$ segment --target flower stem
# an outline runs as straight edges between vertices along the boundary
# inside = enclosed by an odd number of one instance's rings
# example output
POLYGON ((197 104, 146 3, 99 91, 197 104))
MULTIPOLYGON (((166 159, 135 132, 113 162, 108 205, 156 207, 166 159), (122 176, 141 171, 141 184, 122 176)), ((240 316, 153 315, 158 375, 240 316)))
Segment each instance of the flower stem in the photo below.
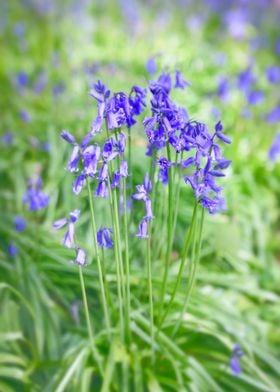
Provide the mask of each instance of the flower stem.
MULTIPOLYGON (((146 245, 146 254, 147 272, 148 286, 149 298, 149 302, 150 324, 151 346, 152 353, 151 351, 151 360, 152 366, 154 363, 154 319, 153 298, 152 278, 151 257, 151 227, 148 227, 148 236, 146 245)), ((151 226, 151 223, 148 223, 149 226, 151 226)))
POLYGON ((194 229, 196 225, 197 207, 198 203, 196 201, 195 203, 192 215, 191 223, 187 230, 186 237, 185 245, 181 256, 181 261, 174 288, 170 299, 165 312, 162 318, 158 327, 160 330, 160 328, 166 317, 172 305, 178 289, 179 285, 181 281, 184 268, 186 259, 190 246, 193 237, 194 229))
POLYGON ((126 310, 125 314, 126 330, 128 339, 128 343, 130 343, 131 338, 130 325, 130 310, 131 306, 130 291, 130 276, 129 253, 128 230, 128 220, 127 207, 126 182, 126 178, 123 178, 123 198, 124 220, 124 229, 125 251, 125 264, 126 286, 126 310))
POLYGON ((196 232, 196 222, 194 228, 194 235, 192 253, 191 261, 189 278, 187 291, 183 307, 179 318, 173 330, 172 335, 173 336, 175 335, 182 322, 183 318, 188 306, 189 300, 191 296, 194 286, 196 279, 197 271, 200 259, 201 248, 202 240, 203 227, 204 221, 205 210, 202 206, 201 215, 197 234, 196 232), (195 243, 197 238, 197 244, 195 243), (198 233, 198 238, 197 236, 198 233))
POLYGON ((93 199, 88 178, 87 179, 87 185, 88 193, 90 208, 92 227, 93 235, 95 252, 96 256, 98 271, 101 294, 101 296, 102 304, 105 318, 105 322, 107 331, 108 338, 109 338, 111 333, 110 330, 110 320, 109 315, 108 306, 105 293, 104 279, 102 269, 100 257, 98 247, 96 235, 97 231, 94 212, 93 203, 93 199))
POLYGON ((98 367, 101 374, 103 374, 103 368, 100 356, 94 343, 93 330, 90 320, 88 305, 87 297, 85 287, 84 279, 83 275, 82 266, 79 266, 79 271, 80 281, 82 293, 84 308, 87 325, 88 334, 90 342, 93 357, 97 362, 98 367))
POLYGON ((116 240, 115 243, 115 250, 116 266, 117 284, 117 288, 119 308, 120 335, 121 339, 124 340, 124 326, 123 305, 122 281, 123 282, 121 271, 121 265, 122 261, 120 245, 120 239, 118 225, 117 226, 118 220, 118 215, 116 214, 116 210, 115 203, 111 186, 109 181, 108 187, 109 191, 109 198, 111 210, 113 230, 114 230, 116 240))
MULTIPOLYGON (((173 183, 172 172, 169 176, 168 187, 168 212, 167 235, 167 245, 165 259, 164 271, 163 282, 161 288, 159 307, 159 313, 158 315, 160 321, 161 319, 163 309, 164 299, 166 291, 168 272, 171 255, 172 245, 172 220, 173 216, 172 205, 173 187, 173 183)), ((167 148, 167 156, 169 163, 171 160, 171 156, 170 147, 168 142, 166 146, 167 148)))

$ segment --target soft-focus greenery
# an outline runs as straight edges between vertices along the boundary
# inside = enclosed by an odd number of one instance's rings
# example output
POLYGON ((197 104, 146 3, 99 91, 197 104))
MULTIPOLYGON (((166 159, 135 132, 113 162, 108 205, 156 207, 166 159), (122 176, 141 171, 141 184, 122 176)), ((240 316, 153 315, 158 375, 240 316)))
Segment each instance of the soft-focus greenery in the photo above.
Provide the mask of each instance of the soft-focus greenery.
MULTIPOLYGON (((266 66, 280 64, 273 48, 277 38, 277 25, 270 22, 273 9, 267 9, 259 27, 248 26, 245 38, 239 41, 232 38, 222 25, 222 14, 210 13, 202 27, 190 29, 187 22, 192 14, 204 10, 179 3, 175 6, 152 3, 101 2, 97 5, 62 2, 47 12, 40 11, 29 2, 1 2, 0 31, 1 136, 9 131, 14 135, 12 145, 6 145, 1 141, 0 168, 0 275, 0 390, 4 392, 17 391, 107 391, 191 391, 195 392, 240 391, 278 391, 280 367, 280 307, 279 228, 280 164, 269 162, 267 152, 280 125, 267 123, 264 117, 279 101, 279 87, 268 84, 265 75, 266 66), (187 271, 180 287, 180 291, 162 330, 157 336, 155 367, 150 366, 150 347, 147 284, 142 244, 134 237, 139 216, 131 222, 132 318, 133 345, 129 350, 116 339, 109 348, 106 343, 92 243, 88 203, 85 193, 78 198, 71 191, 72 177, 64 169, 70 151, 59 136, 61 129, 67 129, 80 138, 87 133, 96 112, 95 106, 88 94, 90 84, 100 79, 112 90, 129 92, 132 85, 146 86, 150 77, 145 68, 146 59, 155 54, 159 71, 180 69, 192 86, 174 95, 177 101, 186 107, 191 117, 204 121, 212 128, 216 122, 212 109, 218 108, 226 131, 233 141, 224 154, 234 162, 224 183, 228 212, 214 216, 206 215, 202 254, 197 283, 182 325, 176 335, 172 336, 172 325, 179 316, 184 300, 187 271), (77 232, 93 263, 83 269, 98 349, 106 363, 103 385, 89 347, 77 266, 69 264, 74 254, 60 246, 61 234, 51 230, 52 222, 66 215, 76 207, 82 210, 77 232), (237 75, 253 62, 258 86, 266 95, 262 105, 250 108, 251 115, 248 119, 240 114, 247 104, 241 92, 233 87, 229 102, 223 103, 217 95, 217 84, 220 76, 228 76, 234 85, 237 75), (22 205, 27 179, 38 172, 44 180, 44 189, 51 197, 49 207, 33 214, 22 205), (240 344, 245 354, 240 360, 242 373, 238 378, 232 374, 228 363, 235 343, 240 344), (29 84, 22 92, 16 85, 16 76, 21 70, 29 74, 29 84), (27 221, 27 229, 21 233, 14 231, 13 220, 16 215, 23 215, 27 221), (32 89, 43 73, 47 83, 39 94, 32 89), (121 386, 120 373, 123 366, 128 369, 129 386, 121 386), (7 254, 7 247, 12 241, 20 251, 14 259, 7 254), (32 121, 24 123, 19 114, 23 109, 29 113, 32 121), (263 37, 265 45, 253 49, 252 40, 263 37), (15 30, 24 25, 25 34, 17 37, 15 30), (54 96, 53 87, 63 86, 62 92, 54 96), (50 143, 49 153, 41 148, 43 143, 50 143)), ((169 293, 175 281, 185 228, 189 224, 193 201, 188 185, 181 182, 181 204, 168 282, 169 293)), ((140 120, 133 138, 133 184, 141 183, 149 161, 145 156, 145 136, 140 120)), ((161 251, 166 241, 155 232, 152 241, 153 271, 160 271, 162 262, 161 251)), ((105 252, 109 283, 114 290, 116 279, 112 269, 113 254, 110 250, 105 252)), ((165 219, 164 201, 167 193, 162 190, 158 218, 165 219)), ((106 221, 106 213, 100 200, 99 225, 106 221)), ((158 291, 161 275, 153 274, 154 291, 158 291)))

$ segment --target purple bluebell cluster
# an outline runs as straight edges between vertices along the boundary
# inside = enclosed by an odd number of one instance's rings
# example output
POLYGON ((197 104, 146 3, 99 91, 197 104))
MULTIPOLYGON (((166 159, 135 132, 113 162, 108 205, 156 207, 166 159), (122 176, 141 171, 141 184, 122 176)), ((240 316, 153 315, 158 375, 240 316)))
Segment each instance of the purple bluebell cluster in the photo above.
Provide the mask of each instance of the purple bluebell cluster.
POLYGON ((49 196, 45 194, 42 190, 43 183, 40 177, 36 179, 30 179, 29 181, 27 190, 23 198, 23 203, 28 205, 28 207, 30 211, 34 211, 45 208, 48 205, 49 201, 49 196))
MULTIPOLYGON (((218 142, 222 142, 227 144, 231 143, 230 139, 224 134, 222 124, 219 120, 215 127, 215 131, 212 135, 206 125, 197 121, 190 120, 187 113, 183 108, 179 107, 171 100, 170 95, 172 87, 172 79, 170 75, 165 73, 160 76, 157 81, 150 83, 150 90, 152 94, 151 106, 152 112, 152 116, 144 119, 144 126, 149 143, 148 150, 148 155, 151 155, 154 150, 157 153, 165 147, 169 150, 168 158, 162 154, 155 160, 154 165, 159 166, 159 180, 166 185, 169 181, 170 167, 177 165, 176 160, 172 162, 172 150, 175 154, 188 155, 180 161, 182 168, 187 170, 191 173, 184 176, 185 182, 190 184, 198 201, 211 213, 217 213, 225 208, 225 203, 221 195, 222 188, 216 184, 216 179, 224 176, 223 171, 230 166, 231 161, 223 158, 218 142)), ((182 88, 188 84, 182 82, 183 78, 180 75, 180 84, 182 88)), ((175 81, 175 88, 178 84, 178 76, 176 72, 175 81)))
POLYGON ((240 365, 239 359, 244 355, 244 353, 241 348, 239 344, 236 344, 233 348, 230 360, 230 367, 231 371, 235 376, 239 376, 240 375, 242 371, 240 365))
POLYGON ((126 135, 118 130, 123 126, 130 128, 136 123, 135 117, 141 113, 146 105, 145 101, 146 91, 137 86, 133 86, 129 96, 122 92, 116 93, 110 98, 111 93, 101 81, 97 82, 90 91, 90 96, 96 100, 98 109, 98 114, 92 123, 90 132, 84 138, 79 145, 75 138, 68 131, 62 131, 61 136, 64 140, 73 145, 73 149, 68 163, 67 170, 73 173, 79 173, 73 185, 73 191, 76 195, 80 193, 88 177, 93 178, 97 181, 97 186, 95 192, 95 196, 103 198, 108 198, 108 185, 113 188, 120 187, 120 179, 128 176, 128 165, 124 158, 124 154, 126 145, 126 135), (116 135, 107 138, 103 146, 96 143, 90 144, 97 133, 101 133, 104 121, 109 130, 117 130, 116 135), (109 177, 109 163, 118 157, 119 168, 113 173, 111 180, 109 177))
MULTIPOLYGON (((120 188, 122 191, 122 179, 128 177, 129 173, 128 164, 124 157, 126 146, 126 136, 121 130, 122 127, 131 128, 136 122, 135 117, 141 114, 146 105, 145 101, 146 95, 146 90, 134 85, 128 95, 123 92, 114 93, 111 97, 111 93, 101 81, 96 82, 98 83, 93 84, 89 94, 97 102, 97 115, 91 125, 90 131, 79 144, 73 135, 65 130, 61 132, 61 137, 68 143, 72 145, 72 151, 66 169, 70 172, 75 174, 76 178, 73 184, 73 192, 77 195, 81 192, 86 183, 90 179, 95 180, 96 185, 94 193, 94 197, 107 198, 109 195, 109 189, 120 188), (104 125, 106 128, 106 141, 102 144, 91 141, 101 132, 104 125), (110 131, 115 132, 110 137, 110 131)), ((63 242, 66 247, 75 247, 77 252, 76 259, 76 263, 83 265, 84 253, 80 248, 76 248, 74 240, 74 224, 78 218, 76 209, 70 216, 70 221, 64 218, 54 223, 54 228, 57 229, 68 223, 68 228, 63 242), (71 217, 74 216, 75 221, 71 217)), ((97 233, 97 243, 100 247, 109 248, 113 247, 112 234, 112 229, 108 228, 101 228, 97 233)), ((120 192, 120 200, 123 194, 120 192)))
POLYGON ((139 228, 138 230, 137 237, 144 238, 148 238, 148 233, 147 235, 148 227, 148 221, 152 220, 154 217, 152 211, 152 204, 150 196, 152 189, 152 183, 149 177, 148 173, 145 174, 145 175, 143 184, 138 185, 136 186, 137 192, 131 196, 133 197, 132 198, 136 200, 141 200, 145 203, 146 214, 139 224, 139 228))

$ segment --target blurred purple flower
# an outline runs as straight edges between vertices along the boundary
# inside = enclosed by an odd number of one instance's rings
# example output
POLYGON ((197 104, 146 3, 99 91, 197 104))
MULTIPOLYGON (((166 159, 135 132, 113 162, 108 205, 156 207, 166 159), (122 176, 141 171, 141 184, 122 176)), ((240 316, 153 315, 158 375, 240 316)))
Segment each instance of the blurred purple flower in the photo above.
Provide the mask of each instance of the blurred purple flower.
POLYGON ((18 253, 18 249, 17 248, 13 243, 9 243, 8 246, 8 250, 7 248, 8 254, 12 257, 16 257, 18 253))
POLYGON ((23 198, 23 204, 29 204, 29 210, 31 211, 35 211, 44 208, 48 205, 49 201, 49 196, 48 196, 41 190, 42 186, 42 181, 39 177, 35 180, 31 179, 29 182, 27 190, 23 198))
POLYGON ((273 162, 275 162, 280 154, 280 133, 278 133, 275 137, 271 146, 268 153, 269 159, 273 162))
POLYGON ((29 114, 26 110, 21 110, 23 111, 19 111, 21 112, 19 113, 22 120, 27 123, 31 121, 31 118, 29 114))
POLYGON ((14 219, 14 224, 16 231, 20 232, 24 231, 26 227, 26 223, 25 219, 21 216, 16 216, 14 219))
POLYGON ((157 66, 155 60, 155 58, 154 57, 150 57, 147 61, 145 66, 148 73, 151 74, 155 74, 157 71, 157 66))
POLYGON ((264 95, 262 91, 256 90, 255 90, 247 93, 247 100, 248 104, 252 105, 256 105, 260 104, 263 100, 264 99, 264 95))
POLYGON ((280 67, 276 66, 271 66, 266 69, 266 75, 269 82, 273 84, 276 84, 280 82, 280 67))
POLYGON ((275 123, 280 122, 280 105, 278 105, 268 113, 267 113, 266 117, 266 121, 269 123, 275 123))
POLYGON ((11 132, 7 132, 2 136, 2 140, 3 144, 8 145, 12 145, 14 137, 13 133, 11 132))
POLYGON ((244 353, 241 348, 239 344, 236 344, 233 348, 230 360, 230 368, 233 375, 238 376, 240 375, 242 371, 240 366, 239 359, 241 357, 245 354, 244 353))

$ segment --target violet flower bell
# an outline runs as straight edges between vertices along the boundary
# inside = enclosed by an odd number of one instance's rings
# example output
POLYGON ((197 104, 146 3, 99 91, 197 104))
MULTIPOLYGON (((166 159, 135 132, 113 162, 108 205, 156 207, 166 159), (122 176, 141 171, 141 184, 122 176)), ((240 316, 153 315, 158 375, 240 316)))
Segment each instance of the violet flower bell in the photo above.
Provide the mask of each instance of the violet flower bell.
POLYGON ((113 243, 111 239, 112 231, 112 229, 110 228, 105 228, 101 227, 98 231, 96 235, 97 241, 98 246, 104 248, 111 248, 113 247, 113 243))
POLYGON ((68 228, 64 237, 63 242, 64 246, 67 248, 74 248, 75 246, 74 240, 75 230, 75 224, 78 219, 80 215, 80 211, 76 209, 74 211, 70 212, 69 217, 69 219, 63 218, 58 220, 53 223, 53 229, 57 230, 68 224, 68 228))
POLYGON ((76 264, 80 266, 85 266, 87 265, 86 260, 86 252, 81 248, 76 248, 76 256, 75 260, 72 261, 73 264, 76 264))

